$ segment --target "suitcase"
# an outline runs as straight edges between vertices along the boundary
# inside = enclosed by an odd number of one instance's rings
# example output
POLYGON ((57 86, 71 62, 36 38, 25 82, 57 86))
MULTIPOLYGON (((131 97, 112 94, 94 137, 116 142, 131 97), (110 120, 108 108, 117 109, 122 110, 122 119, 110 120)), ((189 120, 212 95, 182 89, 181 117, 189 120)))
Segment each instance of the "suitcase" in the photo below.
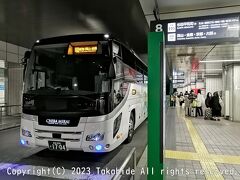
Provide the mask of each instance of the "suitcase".
POLYGON ((190 116, 192 117, 196 117, 196 108, 193 108, 193 106, 190 110, 190 116))
POLYGON ((211 108, 206 108, 205 111, 205 117, 203 118, 207 119, 211 119, 212 117, 212 113, 211 108))

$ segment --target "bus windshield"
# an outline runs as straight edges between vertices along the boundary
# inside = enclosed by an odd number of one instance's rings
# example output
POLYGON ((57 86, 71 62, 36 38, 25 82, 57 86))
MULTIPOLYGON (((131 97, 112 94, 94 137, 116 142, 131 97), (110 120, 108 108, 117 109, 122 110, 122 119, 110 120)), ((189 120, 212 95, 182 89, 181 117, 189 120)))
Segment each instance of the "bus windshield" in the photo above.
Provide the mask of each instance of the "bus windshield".
POLYGON ((83 95, 105 93, 110 92, 110 84, 109 72, 111 64, 111 60, 109 55, 103 54, 92 54, 70 55, 67 54, 68 48, 68 44, 55 44, 51 45, 43 45, 34 47, 26 69, 25 80, 24 93, 29 94, 35 94, 48 95, 55 94, 57 91, 59 96, 61 94, 66 95, 83 95))

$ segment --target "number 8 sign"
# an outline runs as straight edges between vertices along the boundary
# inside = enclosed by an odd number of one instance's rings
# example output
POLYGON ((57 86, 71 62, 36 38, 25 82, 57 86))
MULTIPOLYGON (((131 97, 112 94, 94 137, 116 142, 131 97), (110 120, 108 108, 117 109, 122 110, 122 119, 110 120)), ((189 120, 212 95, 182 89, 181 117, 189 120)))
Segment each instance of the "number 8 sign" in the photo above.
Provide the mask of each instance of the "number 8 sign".
POLYGON ((162 26, 162 24, 156 24, 155 28, 155 32, 162 32, 163 31, 162 26))

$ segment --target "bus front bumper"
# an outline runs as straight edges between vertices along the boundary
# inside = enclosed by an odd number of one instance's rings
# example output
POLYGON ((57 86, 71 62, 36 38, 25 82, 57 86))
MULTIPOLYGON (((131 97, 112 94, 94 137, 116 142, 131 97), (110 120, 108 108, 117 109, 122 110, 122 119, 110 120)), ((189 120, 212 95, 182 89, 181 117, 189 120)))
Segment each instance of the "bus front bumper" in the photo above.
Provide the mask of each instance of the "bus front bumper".
MULTIPOLYGON (((124 139, 113 140, 111 131, 106 131, 106 122, 88 123, 78 123, 85 129, 77 128, 76 129, 81 129, 80 133, 79 130, 77 134, 75 130, 70 131, 66 131, 67 128, 63 128, 60 130, 59 128, 51 127, 52 131, 44 127, 38 125, 37 121, 32 121, 22 118, 21 121, 20 138, 20 142, 23 146, 32 147, 42 147, 49 148, 49 142, 51 141, 64 143, 67 151, 70 150, 77 150, 87 152, 110 152, 122 143, 124 139), (100 141, 86 141, 86 136, 91 134, 98 133, 96 132, 104 133, 104 139, 100 141), (61 134, 60 138, 56 138, 53 134, 61 134)), ((107 124, 109 124, 109 120, 108 122, 107 124)))

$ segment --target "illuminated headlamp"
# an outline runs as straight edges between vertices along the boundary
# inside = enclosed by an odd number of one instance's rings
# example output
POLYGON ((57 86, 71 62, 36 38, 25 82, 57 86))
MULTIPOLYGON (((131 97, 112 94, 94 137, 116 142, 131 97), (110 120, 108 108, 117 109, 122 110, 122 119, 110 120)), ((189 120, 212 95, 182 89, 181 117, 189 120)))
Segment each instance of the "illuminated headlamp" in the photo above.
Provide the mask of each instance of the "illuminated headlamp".
POLYGON ((102 141, 104 138, 104 134, 96 133, 98 134, 94 134, 88 135, 86 137, 86 141, 102 141))

